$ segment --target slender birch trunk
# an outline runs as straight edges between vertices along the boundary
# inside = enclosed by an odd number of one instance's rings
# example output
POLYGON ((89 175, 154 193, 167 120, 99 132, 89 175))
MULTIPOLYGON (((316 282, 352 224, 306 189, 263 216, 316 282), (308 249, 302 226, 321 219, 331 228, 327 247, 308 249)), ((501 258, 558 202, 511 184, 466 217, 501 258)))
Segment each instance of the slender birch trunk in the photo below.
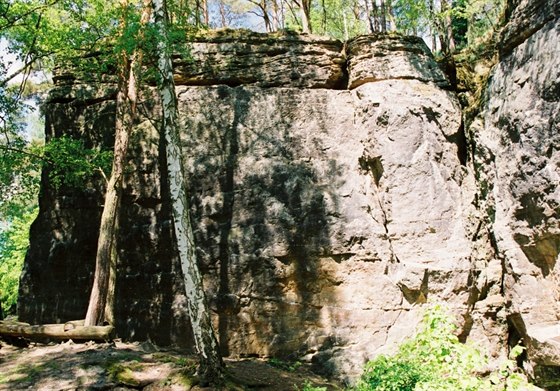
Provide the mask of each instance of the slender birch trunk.
POLYGON ((161 39, 157 46, 158 56, 158 67, 161 78, 159 89, 163 111, 163 130, 167 143, 166 150, 174 226, 188 304, 188 314, 191 322, 195 344, 200 363, 199 374, 204 382, 220 383, 223 377, 224 365, 219 353, 218 344, 213 329, 203 287, 202 278, 197 262, 196 251, 191 223, 186 190, 187 186, 185 175, 183 169, 179 129, 177 101, 173 76, 173 68, 167 42, 167 16, 165 0, 153 0, 155 26, 161 39))
MULTIPOLYGON (((126 52, 122 52, 120 61, 119 84, 116 102, 117 111, 116 115, 114 157, 111 176, 108 182, 103 211, 102 212, 96 257, 96 265, 93 284, 85 320, 85 326, 101 325, 105 321, 110 324, 114 324, 114 301, 116 278, 117 259, 116 240, 118 236, 118 213, 121 197, 129 138, 136 112, 137 100, 137 86, 136 73, 141 61, 141 54, 136 52, 131 60, 126 52)), ((127 16, 128 0, 121 0, 121 6, 123 14, 121 22, 121 31, 124 31, 127 16)), ((149 19, 149 7, 144 7, 141 22, 145 25, 149 19)), ((145 0, 145 5, 149 6, 149 2, 145 0)))

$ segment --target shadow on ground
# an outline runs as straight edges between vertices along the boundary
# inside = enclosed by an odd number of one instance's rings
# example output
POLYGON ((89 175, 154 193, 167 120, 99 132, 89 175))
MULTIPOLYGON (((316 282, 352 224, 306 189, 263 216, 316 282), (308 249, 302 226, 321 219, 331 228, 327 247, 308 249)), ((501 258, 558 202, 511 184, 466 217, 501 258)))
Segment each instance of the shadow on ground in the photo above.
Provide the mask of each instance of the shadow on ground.
MULTIPOLYGON (((97 344, 93 343, 77 344, 70 341, 62 344, 33 344, 26 348, 20 348, 5 344, 0 345, 0 390, 109 390, 113 389, 126 390, 203 390, 195 383, 196 360, 191 356, 186 356, 175 350, 167 349, 163 350, 149 343, 111 343, 97 344)), ((250 360, 227 360, 227 367, 231 380, 226 389, 239 390, 259 389, 275 391, 300 389, 307 383, 333 390, 341 389, 336 385, 314 375, 303 365, 286 364, 278 361, 268 362, 252 359, 250 360)))

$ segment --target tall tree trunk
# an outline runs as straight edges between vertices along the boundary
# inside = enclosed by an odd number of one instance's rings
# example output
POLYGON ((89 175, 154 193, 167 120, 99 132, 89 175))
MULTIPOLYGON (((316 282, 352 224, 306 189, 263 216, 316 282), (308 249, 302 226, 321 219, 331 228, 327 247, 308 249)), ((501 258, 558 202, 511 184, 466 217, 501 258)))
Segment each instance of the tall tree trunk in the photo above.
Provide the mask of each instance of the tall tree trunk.
POLYGON ((322 34, 326 34, 327 32, 327 22, 328 14, 327 7, 325 1, 326 0, 322 0, 321 3, 322 14, 321 23, 321 30, 322 34))
POLYGON ((268 12, 267 4, 266 0, 261 0, 259 4, 258 5, 263 15, 263 19, 265 24, 265 28, 267 32, 272 32, 273 30, 271 22, 269 13, 268 12))
POLYGON ((228 27, 228 24, 226 16, 226 5, 225 5, 223 0, 220 0, 219 3, 219 10, 221 18, 221 27, 223 28, 228 27))
POLYGON ((272 13, 273 11, 272 20, 272 25, 273 31, 278 31, 282 28, 281 25, 281 18, 279 6, 277 0, 273 0, 272 3, 272 13))
POLYGON ((381 31, 380 24, 379 7, 376 0, 372 0, 372 11, 373 27, 373 31, 375 32, 379 32, 381 31))
POLYGON ((454 53, 455 49, 455 43, 452 26, 451 10, 451 6, 449 0, 441 0, 441 24, 440 39, 441 43, 442 51, 445 55, 450 55, 454 53))
POLYGON ((380 18, 381 32, 386 32, 387 30, 387 20, 386 16, 387 16, 386 12, 385 1, 383 0, 381 0, 380 5, 380 18))
POLYGON ((312 28, 310 16, 311 10, 311 0, 300 0, 300 7, 303 33, 307 33, 311 34, 312 32, 312 28))
POLYGON ((429 0, 428 5, 429 14, 430 20, 431 21, 429 25, 429 33, 431 40, 431 49, 433 53, 435 53, 437 49, 437 30, 434 25, 436 17, 435 9, 434 4, 434 0, 429 0))
POLYGON ((163 115, 163 130, 167 144, 166 148, 169 182, 177 247, 180 259, 188 305, 188 314, 191 322, 195 344, 200 363, 199 374, 203 381, 212 382, 221 382, 224 370, 223 362, 219 354, 218 344, 212 326, 209 309, 206 303, 201 274, 198 267, 194 237, 191 224, 188 202, 186 178, 183 169, 178 116, 177 101, 173 76, 173 68, 167 42, 167 29, 168 23, 165 0, 154 0, 154 22, 161 38, 157 45, 158 59, 158 67, 161 78, 159 89, 162 103, 163 115))
POLYGON ((115 131, 114 157, 111 176, 108 182, 103 211, 101 218, 96 257, 96 263, 94 279, 85 320, 85 326, 94 326, 103 324, 106 314, 109 321, 113 318, 112 310, 114 281, 115 277, 114 270, 117 262, 115 247, 118 225, 118 208, 120 201, 129 135, 127 129, 130 124, 130 115, 127 104, 125 83, 121 80, 117 97, 117 107, 115 131))
POLYGON ((202 8, 201 1, 203 0, 195 0, 194 8, 195 26, 196 27, 198 28, 199 27, 203 24, 202 21, 202 8))
POLYGON ((369 5, 369 0, 365 0, 364 3, 365 7, 365 11, 368 24, 368 31, 370 34, 374 32, 374 26, 372 18, 372 14, 369 5))
MULTIPOLYGON (((114 155, 111 175, 107 185, 103 210, 101 218, 96 257, 96 264, 93 283, 85 319, 85 326, 94 326, 103 324, 105 318, 113 319, 112 307, 114 291, 115 271, 117 261, 115 248, 118 226, 118 207, 120 202, 129 136, 128 130, 131 125, 131 114, 127 96, 128 90, 128 75, 130 71, 130 63, 127 52, 122 52, 120 60, 118 76, 118 91, 116 101, 116 111, 114 155)), ((125 31, 127 20, 127 14, 128 0, 121 0, 121 31, 125 31)))
POLYGON ((208 0, 203 0, 202 3, 202 9, 204 20, 204 22, 205 26, 209 26, 209 15, 208 0))
MULTIPOLYGON (((114 325, 114 300, 116 277, 117 259, 116 240, 118 236, 118 213, 121 197, 130 131, 136 114, 137 98, 137 90, 136 69, 141 61, 141 53, 135 52, 132 61, 124 50, 121 54, 119 69, 119 84, 116 102, 117 110, 115 128, 115 135, 114 156, 111 176, 108 182, 103 211, 101 218, 96 257, 96 264, 93 284, 85 320, 85 326, 92 326, 101 325, 105 321, 114 325)), ((121 24, 121 32, 126 28, 127 18, 128 0, 121 0, 122 15, 121 24)), ((149 7, 144 6, 141 22, 145 24, 149 18, 149 7)), ((145 0, 145 4, 149 5, 149 1, 145 0)))

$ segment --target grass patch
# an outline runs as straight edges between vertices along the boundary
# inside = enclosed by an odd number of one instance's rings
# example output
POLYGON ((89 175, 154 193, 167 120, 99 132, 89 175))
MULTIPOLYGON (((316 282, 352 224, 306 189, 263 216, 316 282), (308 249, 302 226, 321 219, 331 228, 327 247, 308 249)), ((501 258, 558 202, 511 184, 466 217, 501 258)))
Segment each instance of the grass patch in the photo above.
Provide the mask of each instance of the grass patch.
POLYGON ((302 363, 298 361, 291 362, 282 360, 275 358, 270 358, 267 362, 269 365, 275 368, 286 371, 290 372, 294 372, 295 371, 302 366, 302 363))

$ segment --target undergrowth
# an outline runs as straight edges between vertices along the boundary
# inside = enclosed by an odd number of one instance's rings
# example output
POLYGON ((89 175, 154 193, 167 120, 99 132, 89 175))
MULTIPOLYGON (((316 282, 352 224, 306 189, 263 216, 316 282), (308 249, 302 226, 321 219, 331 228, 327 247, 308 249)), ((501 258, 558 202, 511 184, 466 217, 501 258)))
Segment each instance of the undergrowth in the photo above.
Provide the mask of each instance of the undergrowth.
POLYGON ((509 359, 502 363, 499 369, 486 376, 480 375, 487 364, 487 357, 473 345, 461 343, 454 333, 456 327, 453 319, 440 305, 434 305, 425 315, 418 334, 400 345, 397 352, 391 356, 381 355, 366 364, 364 371, 354 391, 493 391, 535 390, 517 370, 515 360, 523 351, 523 347, 517 346, 511 350, 509 359))

